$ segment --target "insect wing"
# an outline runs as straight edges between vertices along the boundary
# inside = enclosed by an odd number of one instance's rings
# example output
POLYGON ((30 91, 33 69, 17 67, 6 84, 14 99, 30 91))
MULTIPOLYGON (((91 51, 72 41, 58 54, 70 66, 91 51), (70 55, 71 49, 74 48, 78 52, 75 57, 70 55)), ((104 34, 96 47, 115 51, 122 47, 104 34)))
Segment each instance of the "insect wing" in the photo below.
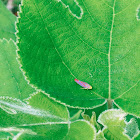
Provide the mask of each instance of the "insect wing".
POLYGON ((74 79, 75 82, 81 86, 86 89, 92 89, 92 86, 85 82, 81 81, 77 79, 74 79))
POLYGON ((87 88, 86 84, 88 84, 79 80, 75 79, 75 82, 84 88, 87 88))

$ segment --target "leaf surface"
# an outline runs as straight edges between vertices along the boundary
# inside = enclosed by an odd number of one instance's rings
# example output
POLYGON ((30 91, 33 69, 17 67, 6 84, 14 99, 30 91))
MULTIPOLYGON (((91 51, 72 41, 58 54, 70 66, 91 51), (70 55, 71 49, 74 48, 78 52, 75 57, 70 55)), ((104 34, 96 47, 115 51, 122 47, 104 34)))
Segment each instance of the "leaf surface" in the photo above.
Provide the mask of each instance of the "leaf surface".
POLYGON ((10 129, 5 128, 7 129, 0 128, 0 139, 3 140, 13 140, 14 136, 15 137, 20 133, 19 130, 8 128, 10 129))
POLYGON ((27 79, 36 87, 44 91, 52 97, 62 102, 75 107, 90 108, 99 106, 105 103, 106 99, 114 99, 115 103, 126 111, 139 116, 140 112, 139 107, 139 98, 132 100, 135 96, 139 97, 139 73, 140 69, 139 64, 139 53, 140 23, 137 19, 137 8, 139 4, 139 1, 130 0, 126 1, 117 0, 109 1, 104 0, 100 1, 85 0, 83 1, 71 1, 67 2, 66 0, 59 1, 55 0, 42 0, 42 2, 35 0, 32 1, 24 0, 21 7, 20 17, 17 24, 18 30, 17 36, 19 37, 19 43, 18 43, 20 59, 23 69, 26 73, 27 79), (87 90, 81 89, 80 85, 76 84, 74 81, 75 78, 88 83, 93 87, 92 90, 87 90), (72 6, 72 4, 76 6, 77 10, 72 6), (128 101, 131 108, 128 107, 128 101))
POLYGON ((99 131, 96 136, 96 140, 106 140, 105 136, 104 138, 104 133, 101 131, 99 131))
POLYGON ((6 104, 10 109, 11 107, 14 111, 15 109, 15 114, 9 114, 4 111, 1 108, 0 113, 1 111, 0 120, 0 127, 4 129, 5 128, 16 128, 17 130, 22 132, 18 137, 16 136, 14 137, 21 139, 33 139, 37 138, 42 139, 58 139, 62 140, 65 135, 67 134, 68 130, 68 112, 66 107, 62 105, 57 103, 50 99, 45 95, 41 93, 37 93, 39 94, 33 94, 28 100, 28 104, 23 103, 19 100, 13 99, 3 99, 3 104, 7 102, 5 101, 8 100, 10 104, 6 104))
POLYGON ((127 124, 125 130, 126 128, 126 132, 125 132, 131 139, 135 139, 133 138, 135 137, 139 134, 139 130, 138 125, 135 119, 133 117, 127 124))
POLYGON ((134 139, 135 140, 139 140, 140 138, 140 134, 134 139))
POLYGON ((12 40, 8 41, 4 39, 0 41, 0 96, 7 96, 23 100, 24 99, 26 98, 35 91, 27 82, 24 77, 22 72, 21 72, 19 68, 20 66, 17 61, 16 58, 16 46, 14 42, 12 40))
POLYGON ((110 110, 105 111, 99 116, 98 121, 100 123, 104 126, 103 130, 104 136, 107 140, 129 140, 129 138, 125 133, 124 134, 126 125, 124 117, 127 115, 126 113, 120 110, 114 109, 112 109, 110 110))
POLYGON ((0 39, 6 38, 7 39, 13 38, 11 39, 15 40, 16 39, 15 36, 15 24, 16 18, 5 6, 1 0, 0 1, 0 39))
POLYGON ((77 120, 79 121, 72 122, 70 126, 70 129, 68 134, 64 140, 95 140, 96 136, 96 132, 95 128, 85 121, 83 121, 77 120))

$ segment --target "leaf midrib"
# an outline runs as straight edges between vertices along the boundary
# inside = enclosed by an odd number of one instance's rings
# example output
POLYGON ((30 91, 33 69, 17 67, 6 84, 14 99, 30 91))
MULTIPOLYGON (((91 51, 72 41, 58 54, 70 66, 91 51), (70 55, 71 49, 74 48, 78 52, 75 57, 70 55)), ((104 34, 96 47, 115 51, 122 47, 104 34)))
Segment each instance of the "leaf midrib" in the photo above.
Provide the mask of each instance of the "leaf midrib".
POLYGON ((116 0, 114 0, 113 9, 113 15, 111 28, 110 35, 109 49, 108 56, 108 60, 109 74, 109 84, 108 95, 108 99, 111 99, 111 73, 110 75, 111 71, 111 66, 110 57, 111 53, 110 50, 111 52, 112 38, 113 31, 114 21, 115 15, 115 11, 114 7, 115 9, 115 4, 116 0))
MULTIPOLYGON (((65 62, 63 60, 61 55, 58 50, 55 46, 55 44, 52 37, 51 36, 51 35, 48 29, 47 25, 46 25, 41 13, 40 12, 40 11, 37 6, 35 2, 34 4, 41 18, 45 28, 48 34, 49 35, 55 50, 56 50, 56 51, 58 55, 62 61, 63 64, 68 70, 73 77, 76 78, 76 77, 72 72, 65 62)), ((72 25, 71 27, 68 23, 67 25, 69 26, 70 26, 70 27, 75 34, 81 41, 87 45, 92 49, 94 49, 98 51, 100 53, 104 55, 107 55, 107 53, 102 52, 99 50, 95 48, 94 48, 91 46, 81 38, 77 35, 77 33, 73 30, 72 25)), ((64 16, 63 18, 65 19, 64 16)))
MULTIPOLYGON (((114 22, 115 12, 114 7, 115 9, 115 4, 116 0, 114 0, 114 3, 112 8, 113 10, 113 15, 111 28, 110 35, 109 50, 108 54, 101 52, 98 50, 96 50, 100 52, 98 53, 104 53, 102 54, 108 55, 108 60, 109 74, 109 86, 108 95, 108 99, 111 99, 111 78, 110 73, 111 67, 110 58, 110 54, 112 42, 112 38, 113 28, 114 22)), ((39 14, 43 22, 45 28, 50 37, 53 44, 54 48, 62 61, 62 62, 64 65, 68 70, 73 77, 76 77, 74 75, 65 63, 62 58, 59 52, 55 46, 53 40, 49 31, 43 19, 42 15, 39 10, 36 4, 34 3, 35 6, 38 11, 39 14)), ((76 36, 85 43, 92 48, 92 47, 85 42, 80 38, 78 37, 80 36, 76 36)), ((74 29, 73 31, 75 32, 74 29)))

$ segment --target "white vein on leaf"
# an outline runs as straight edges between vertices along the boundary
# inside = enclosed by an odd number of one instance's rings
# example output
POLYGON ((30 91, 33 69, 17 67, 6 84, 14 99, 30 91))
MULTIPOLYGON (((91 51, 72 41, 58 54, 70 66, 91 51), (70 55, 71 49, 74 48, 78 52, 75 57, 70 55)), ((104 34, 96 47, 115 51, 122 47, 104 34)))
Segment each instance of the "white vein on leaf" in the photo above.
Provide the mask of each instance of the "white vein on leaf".
POLYGON ((114 23, 115 13, 115 4, 116 0, 114 0, 113 11, 112 26, 111 24, 110 38, 109 49, 108 56, 108 60, 109 74, 109 89, 108 94, 109 94, 108 98, 111 99, 111 73, 110 75, 111 71, 111 67, 110 60, 111 62, 110 57, 111 53, 110 55, 111 50, 112 40, 112 36, 114 23))

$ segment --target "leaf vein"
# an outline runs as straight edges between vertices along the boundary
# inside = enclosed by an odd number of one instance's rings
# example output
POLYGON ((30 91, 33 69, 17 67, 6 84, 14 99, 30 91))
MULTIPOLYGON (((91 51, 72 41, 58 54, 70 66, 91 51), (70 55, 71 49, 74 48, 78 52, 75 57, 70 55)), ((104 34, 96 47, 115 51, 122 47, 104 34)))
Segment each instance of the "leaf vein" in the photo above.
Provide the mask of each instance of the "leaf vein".
POLYGON ((127 91, 123 92, 121 95, 114 99, 115 100, 119 98, 128 92, 133 88, 139 83, 140 79, 136 82, 138 83, 136 83, 130 87, 127 91))

